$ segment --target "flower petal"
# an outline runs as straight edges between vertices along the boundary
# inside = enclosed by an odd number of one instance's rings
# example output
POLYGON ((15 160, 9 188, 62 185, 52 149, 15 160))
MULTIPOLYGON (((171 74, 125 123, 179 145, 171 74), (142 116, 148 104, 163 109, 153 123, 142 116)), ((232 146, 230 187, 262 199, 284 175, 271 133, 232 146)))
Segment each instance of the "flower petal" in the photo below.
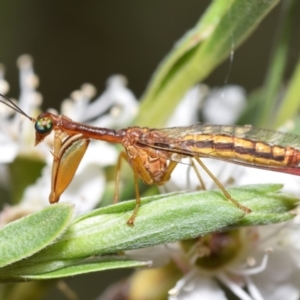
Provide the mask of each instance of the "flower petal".
POLYGON ((169 291, 169 300, 191 300, 206 299, 223 300, 227 299, 224 292, 214 280, 208 277, 203 276, 195 276, 200 275, 197 271, 195 275, 194 272, 190 272, 181 279, 171 291, 169 291))
POLYGON ((269 262, 267 268, 264 272, 258 274, 252 277, 253 281, 265 299, 276 300, 286 299, 293 300, 298 300, 300 296, 299 288, 300 284, 300 274, 298 266, 296 266, 294 260, 289 256, 288 251, 282 251, 278 250, 271 254, 269 258, 269 262))

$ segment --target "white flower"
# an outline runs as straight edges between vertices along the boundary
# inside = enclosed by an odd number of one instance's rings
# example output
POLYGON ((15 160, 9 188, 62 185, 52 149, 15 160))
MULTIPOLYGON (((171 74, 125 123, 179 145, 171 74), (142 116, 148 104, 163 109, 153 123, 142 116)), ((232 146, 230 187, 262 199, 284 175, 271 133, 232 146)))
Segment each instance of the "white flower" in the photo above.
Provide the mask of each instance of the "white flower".
MULTIPOLYGON (((0 163, 8 163, 14 160, 15 157, 20 154, 25 155, 33 155, 40 159, 44 159, 47 152, 45 147, 35 148, 31 146, 34 144, 34 135, 32 123, 19 113, 15 113, 13 117, 14 110, 2 104, 0 106, 0 115, 1 119, 0 126, 0 136, 1 150, 0 163)), ((30 116, 36 115, 39 111, 39 106, 41 105, 42 99, 41 95, 35 91, 38 83, 37 77, 34 73, 32 66, 32 60, 28 55, 23 55, 18 59, 18 64, 20 71, 20 83, 21 89, 20 98, 18 102, 19 107, 30 116)), ((4 69, 0 70, 0 93, 5 94, 9 91, 9 86, 4 77, 4 69)))
POLYGON ((186 92, 186 93, 176 108, 176 109, 172 115, 169 119, 167 123, 167 127, 180 126, 187 126, 195 124, 198 122, 198 117, 199 109, 204 99, 208 93, 208 87, 203 84, 201 85, 197 85, 186 92))
POLYGON ((222 88, 214 88, 208 96, 202 107, 203 118, 205 123, 227 125, 234 124, 237 120, 240 115, 246 107, 246 94, 244 89, 239 86, 229 85, 231 86, 225 86, 222 88))
MULTIPOLYGON (((113 75, 107 81, 107 85, 106 89, 101 96, 84 108, 76 108, 76 113, 81 112, 81 114, 77 116, 76 120, 80 122, 85 122, 97 117, 98 118, 89 124, 100 127, 115 128, 119 129, 130 124, 138 112, 138 103, 136 98, 132 92, 126 87, 127 81, 125 77, 121 75, 113 75), (110 114, 102 115, 109 110, 110 114)), ((82 89, 87 94, 88 87, 84 84, 82 89)))
MULTIPOLYGON (((53 159, 51 152, 54 136, 50 135, 38 146, 34 148, 34 128, 33 123, 17 112, 12 119, 11 116, 13 110, 1 104, 2 116, 0 126, 1 159, 0 163, 12 162, 18 155, 26 155, 30 157, 37 157, 46 163, 41 176, 37 181, 26 189, 18 207, 11 208, 11 212, 8 207, 2 215, 2 225, 6 215, 8 219, 13 219, 13 215, 18 215, 18 211, 33 211, 49 204, 48 199, 51 188, 51 174, 53 159)), ((106 90, 98 99, 90 103, 96 92, 92 85, 84 84, 80 89, 72 94, 72 99, 65 100, 62 104, 62 113, 77 122, 85 122, 89 119, 94 119, 88 124, 110 127, 125 127, 134 117, 138 109, 138 103, 131 91, 127 88, 124 77, 116 75, 109 79, 106 90)), ((70 185, 61 197, 60 201, 74 202, 77 213, 82 213, 90 210, 96 206, 104 192, 106 180, 102 168, 108 165, 115 165, 118 155, 116 148, 108 143, 98 141, 91 141, 88 148, 70 185)), ((17 61, 20 69, 20 85, 21 89, 20 98, 17 105, 27 114, 35 117, 40 113, 41 97, 36 91, 38 80, 33 70, 32 59, 28 56, 23 56, 17 61)), ((8 86, 4 79, 4 71, 0 69, 0 92, 4 93, 8 91, 8 86)), ((7 173, 2 166, 0 174, 4 174, 2 179, 7 182, 7 173)))
POLYGON ((264 299, 279 300, 288 295, 289 299, 293 300, 299 299, 300 295, 300 264, 299 225, 299 216, 284 224, 278 224, 259 228, 259 232, 262 241, 261 244, 265 247, 270 247, 274 250, 270 255, 268 264, 265 272, 256 275, 252 277, 253 284, 259 289, 264 299))
MULTIPOLYGON (((284 299, 288 294, 288 299, 299 299, 300 293, 300 287, 299 257, 300 253, 299 240, 299 222, 295 219, 284 224, 278 224, 245 229, 239 229, 239 246, 229 253, 235 253, 236 258, 227 264, 214 269, 204 268, 205 264, 197 262, 197 253, 201 259, 209 261, 214 259, 214 257, 210 258, 210 249, 205 249, 205 244, 199 245, 195 244, 195 257, 189 261, 194 261, 194 265, 189 268, 185 267, 185 275, 179 280, 174 288, 169 291, 169 300, 204 299, 227 299, 219 282, 225 286, 240 299, 245 300, 263 300, 261 299, 271 300, 284 299), (201 252, 201 246, 204 247, 201 252)), ((209 235, 212 239, 216 239, 212 245, 219 240, 218 233, 209 235)), ((232 247, 228 238, 228 244, 224 243, 225 247, 232 247)), ((231 233, 224 233, 221 242, 227 234, 229 238, 231 233)), ((180 259, 177 257, 177 264, 180 259)), ((234 244, 234 240, 230 242, 234 244)))

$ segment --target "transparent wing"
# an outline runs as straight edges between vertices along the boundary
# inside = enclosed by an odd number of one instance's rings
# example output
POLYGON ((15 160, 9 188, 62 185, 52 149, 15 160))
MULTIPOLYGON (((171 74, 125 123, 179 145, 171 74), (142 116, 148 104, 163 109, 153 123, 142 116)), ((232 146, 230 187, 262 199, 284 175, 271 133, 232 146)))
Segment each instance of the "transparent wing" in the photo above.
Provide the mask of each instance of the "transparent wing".
MULTIPOLYGON (((254 128, 250 125, 240 126, 231 125, 233 126, 221 125, 209 125, 198 124, 187 127, 176 127, 160 129, 154 129, 149 132, 157 131, 160 135, 159 139, 155 142, 162 142, 164 141, 168 143, 168 140, 172 140, 174 142, 182 142, 186 140, 191 140, 198 141, 197 137, 200 135, 222 135, 235 137, 247 139, 253 141, 258 141, 263 142, 270 145, 276 145, 284 147, 288 146, 300 150, 300 136, 294 134, 286 133, 278 131, 254 128)), ((150 145, 154 142, 147 138, 147 134, 145 134, 142 139, 144 144, 150 145)))
POLYGON ((187 156, 193 156, 213 158, 247 166, 300 175, 300 136, 273 130, 256 129, 249 125, 241 126, 207 125, 198 124, 188 127, 177 127, 161 129, 152 129, 143 135, 139 141, 143 145, 173 153, 172 160, 181 161, 181 159, 187 156), (272 145, 282 147, 279 149, 272 149, 272 145), (257 150, 258 144, 260 148, 257 150), (291 151, 287 149, 293 148, 291 151))

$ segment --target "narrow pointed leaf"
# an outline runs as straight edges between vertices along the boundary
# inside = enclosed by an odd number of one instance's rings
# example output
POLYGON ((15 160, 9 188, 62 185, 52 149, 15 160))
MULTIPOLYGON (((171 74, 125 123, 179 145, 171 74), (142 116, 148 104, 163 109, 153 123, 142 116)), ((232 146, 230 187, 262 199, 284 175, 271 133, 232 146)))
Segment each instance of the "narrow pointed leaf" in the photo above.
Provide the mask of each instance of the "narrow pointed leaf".
POLYGON ((58 204, 49 206, 40 211, 13 222, 7 225, 0 230, 0 266, 3 267, 30 256, 42 249, 63 233, 72 218, 73 212, 73 208, 67 204, 58 204))
POLYGON ((281 184, 270 184, 268 185, 255 185, 232 189, 228 189, 229 193, 242 204, 252 209, 251 213, 246 215, 243 211, 225 199, 220 191, 206 191, 187 193, 160 195, 143 199, 134 227, 130 227, 125 223, 131 215, 135 202, 129 201, 95 210, 74 220, 66 232, 53 244, 30 258, 0 269, 0 280, 22 280, 23 276, 40 275, 60 269, 81 264, 83 259, 96 255, 98 256, 119 253, 126 250, 135 249, 196 237, 208 233, 223 230, 229 226, 242 226, 249 225, 270 224, 291 219, 294 215, 290 212, 298 205, 298 199, 288 195, 280 193, 281 184))
POLYGON ((176 46, 167 58, 161 63, 143 97, 140 112, 136 122, 139 125, 144 125, 154 127, 162 127, 168 119, 186 92, 190 88, 198 82, 204 79, 246 39, 268 13, 279 1, 277 0, 256 1, 242 0, 214 0, 194 28, 176 44, 176 46))
POLYGON ((295 117, 300 108, 300 57, 297 64, 295 67, 294 73, 290 81, 289 86, 288 86, 286 95, 281 104, 278 115, 276 119, 275 126, 276 128, 283 125, 286 121, 295 117))
POLYGON ((125 258, 121 259, 119 256, 114 258, 104 258, 100 260, 91 262, 83 262, 80 264, 71 266, 48 273, 37 275, 26 275, 22 277, 25 279, 31 280, 52 279, 63 278, 88 273, 109 270, 116 269, 129 268, 146 267, 151 265, 151 262, 145 262, 126 259, 125 258))

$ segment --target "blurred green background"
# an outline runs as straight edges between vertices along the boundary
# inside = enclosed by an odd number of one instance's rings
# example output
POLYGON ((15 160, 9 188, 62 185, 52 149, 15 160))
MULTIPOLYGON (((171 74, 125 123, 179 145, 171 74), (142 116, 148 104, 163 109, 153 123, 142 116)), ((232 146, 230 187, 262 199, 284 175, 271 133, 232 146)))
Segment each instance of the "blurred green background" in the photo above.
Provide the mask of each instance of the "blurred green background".
MULTIPOLYGON (((110 75, 118 73, 125 74, 129 81, 129 86, 136 95, 140 97, 156 67, 169 51, 177 40, 190 28, 192 28, 210 2, 193 0, 185 1, 174 0, 160 1, 94 1, 65 1, 12 0, 1 2, 0 17, 1 22, 0 31, 0 62, 6 65, 6 75, 11 87, 10 96, 16 97, 19 91, 18 82, 18 72, 16 66, 16 59, 22 54, 26 53, 33 56, 35 63, 35 69, 40 79, 39 91, 44 95, 44 108, 51 106, 57 107, 59 103, 84 82, 89 82, 95 85, 100 93, 104 88, 106 80, 110 75)), ((232 68, 228 82, 243 85, 249 92, 262 84, 269 59, 281 7, 277 6, 267 17, 249 39, 235 52, 232 68)), ((223 85, 229 69, 228 60, 207 79, 207 84, 219 86, 223 85)), ((290 64, 295 64, 300 41, 295 37, 292 49, 296 51, 291 53, 290 64)))
MULTIPOLYGON (((11 86, 9 96, 17 97, 19 91, 16 61, 19 56, 26 53, 33 56, 35 63, 35 69, 40 79, 39 91, 44 95, 44 108, 51 106, 58 108, 60 101, 69 96, 70 92, 80 87, 82 83, 89 82, 96 86, 99 94, 104 88, 106 80, 110 75, 118 73, 123 74, 128 78, 131 90, 140 97, 158 64, 170 50, 178 39, 189 29, 193 27, 210 2, 192 0, 140 1, 136 0, 126 1, 65 1, 12 0, 1 1, 0 12, 1 25, 0 30, 0 62, 6 66, 6 77, 11 86)), ((279 18, 280 6, 277 6, 266 18, 250 38, 235 52, 228 83, 241 85, 250 91, 262 85, 269 60, 279 18)), ((95 299, 101 288, 106 288, 110 282, 114 282, 131 271, 110 271, 110 272, 91 274, 72 278, 67 281, 81 299, 95 299)), ((224 86, 230 67, 230 63, 228 59, 205 81, 212 86, 224 86)), ((299 57, 299 25, 290 51, 288 74, 299 57)), ((57 291, 53 291, 46 299, 66 299, 57 291)))

